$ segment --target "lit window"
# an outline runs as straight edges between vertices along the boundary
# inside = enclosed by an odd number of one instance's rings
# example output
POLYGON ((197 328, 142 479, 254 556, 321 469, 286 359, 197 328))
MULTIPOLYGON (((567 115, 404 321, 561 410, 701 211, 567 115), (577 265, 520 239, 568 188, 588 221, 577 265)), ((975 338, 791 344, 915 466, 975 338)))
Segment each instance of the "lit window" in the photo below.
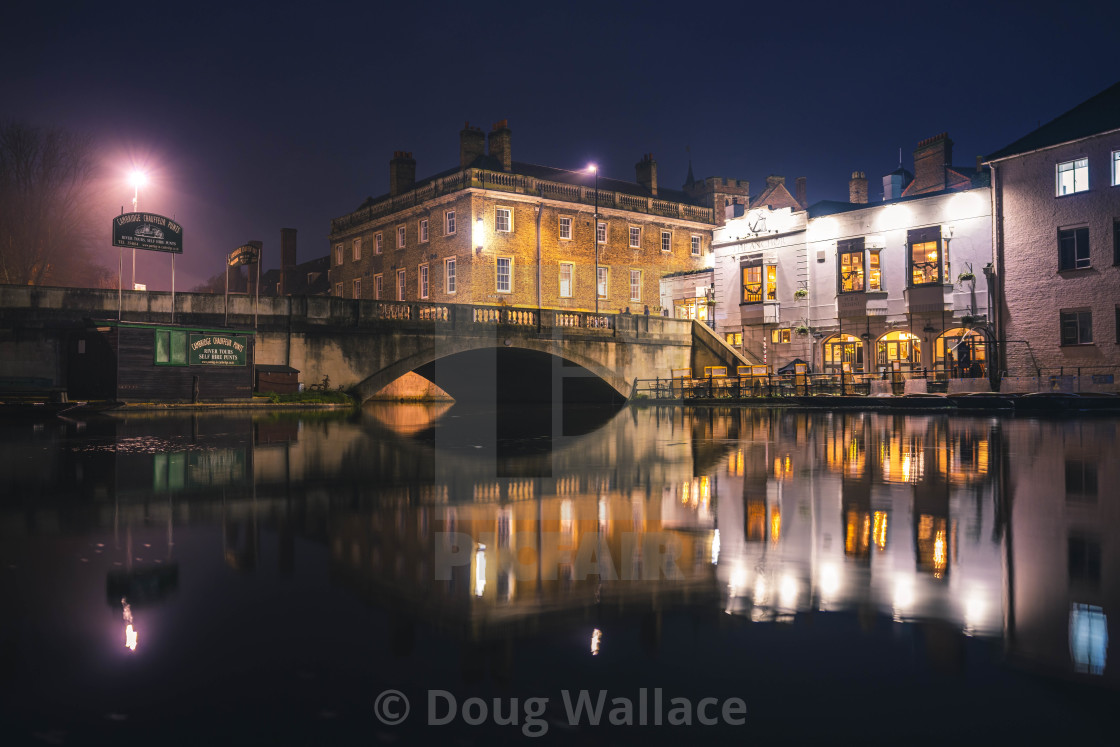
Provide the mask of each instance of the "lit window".
POLYGON ((791 329, 787 328, 783 328, 781 329, 775 329, 771 330, 771 342, 775 344, 787 344, 791 342, 791 329))
POLYGON ((181 366, 187 365, 187 331, 173 330, 155 330, 154 363, 158 365, 181 366))
POLYGON ((701 256, 701 237, 696 235, 692 235, 690 244, 692 256, 701 256))
POLYGON ((498 257, 496 267, 496 291, 506 293, 511 292, 512 278, 512 258, 508 257, 498 257))
POLYGON ((380 255, 383 251, 383 234, 379 232, 375 234, 375 252, 380 255))
POLYGON ((572 219, 569 217, 559 217, 559 238, 563 240, 570 240, 572 237, 572 219))
POLYGON ((641 227, 630 226, 629 229, 629 246, 632 248, 641 248, 641 227))
POLYGON ((1075 671, 1095 675, 1103 674, 1106 662, 1108 643, 1108 630, 1107 617, 1099 606, 1075 603, 1071 605, 1069 629, 1070 649, 1075 671))
POLYGON ((361 298, 361 278, 355 278, 352 282, 352 288, 353 298, 357 299, 361 298))
POLYGON ((941 232, 939 227, 908 231, 908 239, 909 251, 908 256, 910 267, 910 285, 914 286, 940 283, 942 278, 940 245, 941 241, 941 232))
POLYGON ((597 222, 596 239, 599 244, 603 244, 607 243, 607 224, 604 222, 597 222))
POLYGON ((1120 186, 1120 150, 1112 151, 1112 160, 1111 167, 1112 173, 1111 184, 1114 186, 1120 186))
POLYGON ((1090 268, 1091 267, 1088 226, 1068 229, 1059 229, 1058 233, 1059 239, 1059 271, 1090 268))
POLYGON ((445 211, 445 234, 450 235, 455 233, 455 210, 445 211))
POLYGON ((421 219, 418 224, 419 234, 419 241, 422 243, 429 241, 428 230, 428 225, 429 227, 428 219, 421 219))
POLYGON ((777 301, 777 287, 776 283, 777 265, 766 265, 766 301, 777 301))
POLYGON ((334 258, 334 265, 341 265, 343 261, 343 248, 342 244, 335 245, 334 258))
POLYGON ((507 208, 497 208, 496 213, 495 230, 498 232, 512 232, 512 218, 511 209, 507 208))
POLYGON ((379 274, 374 277, 374 289, 375 293, 374 294, 375 300, 382 300, 383 282, 383 275, 379 274))
POLYGON ((762 268, 761 260, 749 260, 741 269, 742 302, 749 304, 763 302, 762 268))
POLYGON ((641 302, 641 280, 642 272, 639 270, 630 270, 630 301, 635 302, 641 302))
POLYGON ((406 242, 405 244, 406 239, 405 226, 399 226, 397 229, 397 248, 401 249, 405 248, 406 242))
POLYGON ((570 298, 572 295, 572 288, 573 264, 569 263, 561 263, 559 270, 559 296, 565 298, 570 298))
POLYGON ((356 261, 361 259, 361 253, 362 239, 359 237, 353 240, 352 247, 352 259, 356 261))
POLYGON ((456 292, 457 281, 456 278, 456 258, 448 258, 445 262, 445 284, 447 293, 452 294, 456 292))
POLYGON ((870 250, 869 253, 868 291, 882 291, 882 280, 880 258, 880 250, 870 250))
POLYGON ((608 267, 597 267, 597 290, 599 298, 606 298, 608 294, 608 267))
POLYGON ((671 252, 671 233, 667 231, 661 231, 661 250, 664 252, 671 252))
POLYGON ((419 265, 419 293, 421 299, 427 299, 429 295, 429 282, 428 271, 429 269, 427 264, 419 265))
POLYGON ((1061 196, 1089 190, 1088 170, 1088 158, 1084 158, 1057 164, 1057 195, 1061 196))
POLYGON ((840 293, 860 292, 864 291, 864 244, 862 239, 838 241, 839 277, 840 293))
POLYGON ((405 300, 406 290, 406 272, 403 268, 397 271, 398 291, 398 301, 402 301, 405 300))
POLYGON ((734 332, 732 333, 726 333, 725 339, 729 346, 740 347, 742 344, 742 332, 734 332))
POLYGON ((1079 310, 1075 311, 1060 311, 1061 345, 1081 345, 1092 344, 1092 315, 1090 310, 1079 310))

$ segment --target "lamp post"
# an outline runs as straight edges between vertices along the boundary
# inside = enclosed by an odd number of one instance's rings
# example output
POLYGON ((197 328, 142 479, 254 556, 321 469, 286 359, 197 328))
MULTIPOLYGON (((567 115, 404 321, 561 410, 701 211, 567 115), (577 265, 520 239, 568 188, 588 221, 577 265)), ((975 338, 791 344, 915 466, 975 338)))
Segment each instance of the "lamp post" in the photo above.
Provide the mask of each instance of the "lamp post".
MULTIPOLYGON (((146 185, 147 181, 146 174, 139 170, 133 170, 130 176, 130 183, 134 188, 134 195, 132 201, 133 212, 138 212, 138 200, 139 188, 146 185)), ((136 255, 136 249, 132 248, 132 290, 136 290, 135 273, 136 267, 135 263, 136 255)))
POLYGON ((587 169, 593 173, 595 178, 594 187, 593 241, 595 266, 594 281, 595 313, 597 317, 599 313, 599 272, 598 229, 598 187, 599 173, 596 164, 590 164, 587 169))

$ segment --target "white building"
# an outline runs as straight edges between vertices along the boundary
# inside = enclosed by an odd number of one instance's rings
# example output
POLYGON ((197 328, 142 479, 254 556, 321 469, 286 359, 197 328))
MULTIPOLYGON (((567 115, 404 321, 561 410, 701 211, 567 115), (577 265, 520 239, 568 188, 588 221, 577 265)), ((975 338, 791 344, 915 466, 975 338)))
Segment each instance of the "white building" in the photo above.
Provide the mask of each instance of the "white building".
POLYGON ((939 379, 974 379, 956 388, 985 388, 975 381, 989 375, 990 344, 988 283, 984 272, 992 257, 990 205, 987 173, 977 168, 952 166, 952 142, 945 133, 921 142, 915 152, 915 176, 901 170, 884 177, 884 201, 867 203, 867 180, 860 171, 852 174, 849 202, 818 202, 807 210, 753 209, 714 232, 717 331, 723 334, 742 333, 744 350, 766 360, 774 371, 798 358, 810 363, 814 372, 880 374, 898 362, 902 372, 939 379))

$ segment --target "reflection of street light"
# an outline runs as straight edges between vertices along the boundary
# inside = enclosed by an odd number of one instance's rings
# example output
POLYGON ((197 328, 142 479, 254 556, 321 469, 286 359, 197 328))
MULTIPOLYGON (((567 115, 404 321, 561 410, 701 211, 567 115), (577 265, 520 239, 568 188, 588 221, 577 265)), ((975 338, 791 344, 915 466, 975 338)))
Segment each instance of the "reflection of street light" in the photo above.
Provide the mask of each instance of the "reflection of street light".
MULTIPOLYGON (((138 212, 138 198, 139 188, 147 185, 147 176, 143 171, 137 170, 133 170, 130 175, 129 180, 130 185, 134 187, 134 195, 132 201, 133 212, 138 212)), ((136 250, 134 246, 132 250, 132 289, 136 291, 135 268, 136 250)))
POLYGON ((595 175, 594 200, 593 231, 593 238, 595 265, 594 285, 595 307, 595 314, 599 315, 599 289, 600 285, 599 276, 598 225, 598 187, 599 173, 596 164, 590 164, 587 169, 595 175))

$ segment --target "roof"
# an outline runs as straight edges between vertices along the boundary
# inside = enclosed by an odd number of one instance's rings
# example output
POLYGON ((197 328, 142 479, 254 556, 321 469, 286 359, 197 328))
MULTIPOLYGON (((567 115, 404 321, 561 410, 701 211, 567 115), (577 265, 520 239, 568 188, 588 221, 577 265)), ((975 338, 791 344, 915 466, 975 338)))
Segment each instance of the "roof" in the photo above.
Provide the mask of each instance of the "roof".
POLYGON ((952 166, 949 170, 969 180, 967 184, 963 182, 958 186, 954 186, 934 192, 927 192, 906 196, 891 200, 871 201, 864 203, 854 203, 843 201, 823 200, 813 204, 808 208, 808 215, 810 219, 841 213, 884 206, 899 203, 904 203, 964 190, 985 187, 990 184, 990 173, 985 169, 981 169, 978 173, 974 168, 952 166))
POLYGON ((987 156, 983 161, 991 162, 1081 139, 1120 128, 1120 81, 1068 111, 1003 148, 987 156))

